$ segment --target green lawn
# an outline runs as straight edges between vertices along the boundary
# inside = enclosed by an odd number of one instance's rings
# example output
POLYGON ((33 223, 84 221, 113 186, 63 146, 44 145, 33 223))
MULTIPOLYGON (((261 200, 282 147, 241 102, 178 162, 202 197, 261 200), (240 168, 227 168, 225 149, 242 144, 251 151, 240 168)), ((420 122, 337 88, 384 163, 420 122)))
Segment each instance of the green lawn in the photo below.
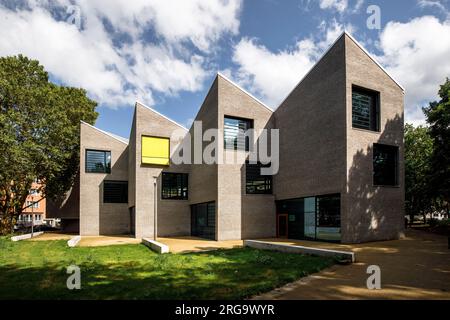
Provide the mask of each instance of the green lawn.
POLYGON ((279 286, 320 270, 333 264, 334 259, 266 251, 247 248, 211 251, 206 253, 172 254, 158 255, 142 245, 126 245, 91 248, 68 248, 65 241, 41 241, 35 242, 27 241, 13 242, 5 238, 0 238, 0 299, 239 299, 267 291, 279 286), (81 268, 81 290, 67 290, 66 285, 67 276, 66 268, 73 264, 81 268))

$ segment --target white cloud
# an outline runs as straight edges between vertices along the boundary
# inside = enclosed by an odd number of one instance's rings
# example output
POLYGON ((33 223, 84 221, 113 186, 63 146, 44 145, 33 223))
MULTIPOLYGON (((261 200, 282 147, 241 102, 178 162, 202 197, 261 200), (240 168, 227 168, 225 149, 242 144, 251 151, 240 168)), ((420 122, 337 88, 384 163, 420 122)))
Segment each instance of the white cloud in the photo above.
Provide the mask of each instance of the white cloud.
MULTIPOLYGON (((282 100, 306 74, 317 60, 322 52, 327 49, 343 30, 343 26, 335 21, 331 21, 330 26, 323 21, 319 27, 320 33, 325 35, 320 39, 314 41, 313 37, 305 38, 297 42, 293 48, 283 50, 276 52, 272 52, 262 45, 258 43, 256 39, 243 38, 234 48, 233 61, 237 65, 237 69, 231 77, 254 93, 259 96, 269 105, 275 108, 282 100)), ((230 70, 226 70, 229 76, 231 74, 230 70)))
POLYGON ((152 105, 154 92, 160 92, 166 95, 174 95, 181 91, 196 91, 200 90, 207 75, 208 54, 216 48, 217 41, 225 34, 238 34, 241 0, 222 1, 180 0, 175 3, 159 0, 117 0, 113 1, 95 0, 26 0, 28 7, 17 7, 12 10, 0 5, 0 55, 13 55, 21 53, 40 61, 53 76, 67 85, 83 87, 88 90, 89 95, 102 104, 114 107, 131 104, 138 99, 152 105), (82 23, 81 31, 74 25, 54 18, 56 12, 63 13, 63 21, 66 8, 73 3, 80 8, 82 23), (127 41, 116 41, 116 36, 120 36, 127 41), (196 48, 197 53, 193 54, 192 46, 196 48), (153 39, 148 40, 150 33, 153 39))
POLYGON ((423 8, 430 7, 434 7, 439 9, 445 12, 447 11, 444 5, 443 6, 443 1, 433 0, 418 0, 417 3, 419 7, 423 8))
POLYGON ((440 22, 437 18, 430 16, 424 16, 412 20, 406 23, 389 22, 381 34, 379 46, 383 53, 378 59, 386 68, 406 89, 406 121, 417 123, 423 122, 424 117, 421 111, 421 107, 426 106, 428 102, 437 98, 439 87, 450 74, 450 20, 440 22))
MULTIPOLYGON (((405 23, 389 22, 383 30, 377 43, 381 53, 376 58, 397 81, 406 88, 405 107, 406 121, 416 124, 424 123, 424 117, 421 108, 437 98, 439 87, 450 74, 450 20, 440 22, 436 17, 427 16, 417 18, 405 23)), ((273 107, 277 107, 280 102, 292 89, 317 60, 319 56, 336 38, 343 29, 342 25, 335 21, 330 24, 323 22, 319 25, 319 29, 323 35, 319 40, 311 37, 298 41, 294 47, 273 53, 254 39, 243 39, 235 47, 233 60, 237 66, 235 70, 226 70, 238 82, 273 107)), ((349 25, 345 28, 352 33, 353 26, 349 25)))
POLYGON ((348 5, 348 0, 320 0, 320 1, 319 5, 321 9, 334 9, 341 13, 343 12, 347 9, 348 5))

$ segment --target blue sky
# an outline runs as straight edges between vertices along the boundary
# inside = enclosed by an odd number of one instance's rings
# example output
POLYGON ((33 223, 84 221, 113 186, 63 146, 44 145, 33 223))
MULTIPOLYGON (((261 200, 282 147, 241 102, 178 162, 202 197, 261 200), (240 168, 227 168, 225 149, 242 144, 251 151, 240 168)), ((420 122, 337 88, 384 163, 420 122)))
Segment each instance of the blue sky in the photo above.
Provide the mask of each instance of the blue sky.
POLYGON ((196 114, 217 72, 221 72, 274 108, 311 67, 341 32, 346 29, 372 53, 380 62, 406 89, 406 120, 416 124, 424 123, 420 107, 435 98, 438 87, 450 73, 450 0, 415 0, 377 1, 357 0, 175 0, 171 1, 153 0, 116 1, 93 0, 0 0, 0 55, 25 54, 40 61, 50 73, 52 81, 67 85, 86 88, 89 95, 99 103, 97 127, 128 138, 132 118, 134 102, 139 100, 187 127, 196 114), (381 29, 369 29, 366 22, 370 15, 366 11, 371 4, 380 8, 381 29))

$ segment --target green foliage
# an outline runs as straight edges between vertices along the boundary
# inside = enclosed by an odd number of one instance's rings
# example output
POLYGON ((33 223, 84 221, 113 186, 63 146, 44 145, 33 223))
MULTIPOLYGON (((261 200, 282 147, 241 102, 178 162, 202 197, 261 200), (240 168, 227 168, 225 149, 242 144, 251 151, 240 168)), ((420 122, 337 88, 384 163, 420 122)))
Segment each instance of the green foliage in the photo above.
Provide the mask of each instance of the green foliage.
POLYGON ((72 185, 79 164, 79 124, 81 120, 91 123, 95 122, 98 115, 95 111, 96 103, 86 96, 86 91, 82 89, 59 86, 49 82, 47 73, 38 61, 21 56, 0 57, 0 211, 1 219, 0 232, 4 234, 10 231, 16 217, 20 214, 32 181, 37 178, 46 183, 41 191, 43 195, 53 198, 62 196, 72 185))
POLYGON ((405 188, 406 212, 411 215, 415 215, 427 213, 431 210, 433 204, 431 187, 429 181, 430 175, 432 171, 431 164, 431 158, 433 151, 433 141, 430 135, 427 127, 420 126, 416 128, 409 124, 406 124, 405 129, 405 188))
POLYGON ((433 168, 430 181, 434 191, 437 195, 441 196, 447 204, 450 202, 450 80, 447 78, 446 82, 441 86, 439 92, 440 100, 429 104, 429 107, 423 109, 427 119, 430 129, 430 134, 434 142, 434 150, 431 159, 431 164, 433 168))
POLYGON ((157 255, 143 245, 124 245, 101 247, 82 247, 68 248, 65 241, 27 241, 14 242, 0 237, 0 299, 241 299, 270 290, 332 265, 335 261, 330 258, 266 251, 248 248, 241 248, 194 253, 157 255), (66 268, 73 264, 79 266, 81 271, 81 290, 68 290, 66 286, 67 275, 66 268))

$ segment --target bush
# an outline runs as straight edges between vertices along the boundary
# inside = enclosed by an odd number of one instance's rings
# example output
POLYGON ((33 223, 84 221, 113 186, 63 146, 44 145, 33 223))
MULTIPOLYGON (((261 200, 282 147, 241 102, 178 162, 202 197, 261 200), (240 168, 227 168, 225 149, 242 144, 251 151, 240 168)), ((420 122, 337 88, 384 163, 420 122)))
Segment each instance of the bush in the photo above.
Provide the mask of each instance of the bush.
POLYGON ((432 218, 428 220, 428 223, 430 227, 434 227, 438 225, 439 221, 436 219, 432 218))

